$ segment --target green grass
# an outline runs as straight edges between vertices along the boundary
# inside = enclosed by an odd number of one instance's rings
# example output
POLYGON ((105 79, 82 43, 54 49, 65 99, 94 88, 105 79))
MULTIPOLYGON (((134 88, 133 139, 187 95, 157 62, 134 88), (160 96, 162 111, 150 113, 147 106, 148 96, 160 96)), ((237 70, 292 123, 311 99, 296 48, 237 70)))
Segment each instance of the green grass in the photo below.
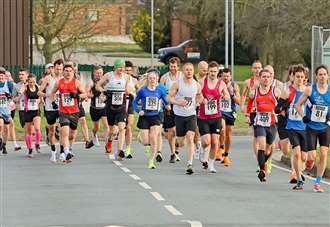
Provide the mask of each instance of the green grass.
POLYGON ((139 45, 135 44, 131 44, 116 42, 88 42, 84 43, 81 43, 79 47, 84 48, 89 52, 96 52, 94 53, 100 52, 119 53, 123 53, 140 54, 144 54, 146 53, 139 45))

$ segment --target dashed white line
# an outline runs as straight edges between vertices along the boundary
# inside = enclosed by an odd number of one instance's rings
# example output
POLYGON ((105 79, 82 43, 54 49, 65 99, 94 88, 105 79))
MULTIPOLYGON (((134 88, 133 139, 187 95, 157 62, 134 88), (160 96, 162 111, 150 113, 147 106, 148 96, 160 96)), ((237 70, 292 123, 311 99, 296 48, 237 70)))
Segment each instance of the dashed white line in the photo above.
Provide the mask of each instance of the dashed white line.
POLYGON ((114 163, 115 164, 120 167, 121 165, 122 167, 122 163, 118 161, 113 161, 114 163))
POLYGON ((139 182, 140 186, 147 190, 153 189, 145 182, 139 182))
POLYGON ((198 221, 183 220, 180 222, 185 222, 190 224, 191 226, 192 227, 203 227, 202 223, 198 221))
MULTIPOLYGON (((275 164, 272 164, 272 166, 281 170, 291 173, 291 170, 281 167, 275 164)), ((323 180, 321 180, 321 182, 327 185, 330 185, 330 183, 323 180)), ((315 178, 308 176, 305 175, 306 178, 313 180, 315 180, 315 178)))
POLYGON ((123 167, 119 167, 126 173, 131 173, 131 170, 127 169, 129 168, 123 167))
POLYGON ((135 180, 138 180, 136 181, 141 180, 141 178, 134 174, 130 174, 129 176, 135 180))
POLYGON ((171 205, 166 205, 164 206, 172 215, 176 216, 180 216, 183 214, 171 205))
POLYGON ((156 200, 161 201, 165 201, 165 199, 157 192, 150 192, 151 194, 156 200))

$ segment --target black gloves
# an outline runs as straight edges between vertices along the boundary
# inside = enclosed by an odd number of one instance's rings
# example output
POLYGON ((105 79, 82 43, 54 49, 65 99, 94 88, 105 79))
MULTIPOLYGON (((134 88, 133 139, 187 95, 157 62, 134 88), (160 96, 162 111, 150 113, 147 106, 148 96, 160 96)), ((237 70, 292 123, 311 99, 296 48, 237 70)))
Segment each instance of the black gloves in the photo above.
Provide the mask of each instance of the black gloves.
POLYGON ((13 96, 9 93, 5 93, 5 95, 7 98, 11 98, 13 96))
POLYGON ((53 109, 58 109, 58 106, 56 102, 54 101, 53 100, 52 105, 53 109))

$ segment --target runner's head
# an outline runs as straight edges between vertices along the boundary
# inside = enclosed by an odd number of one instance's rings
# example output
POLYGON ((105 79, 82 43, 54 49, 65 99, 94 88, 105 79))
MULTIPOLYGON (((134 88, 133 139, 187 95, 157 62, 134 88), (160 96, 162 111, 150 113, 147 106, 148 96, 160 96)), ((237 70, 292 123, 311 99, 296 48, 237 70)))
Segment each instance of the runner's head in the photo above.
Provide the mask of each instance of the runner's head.
POLYGON ((213 61, 209 63, 208 69, 208 73, 209 79, 213 80, 217 79, 218 74, 219 70, 219 64, 215 61, 213 61))
POLYGON ((293 83, 294 81, 294 73, 295 67, 298 65, 290 65, 288 71, 288 77, 290 82, 293 83))
POLYGON ((20 69, 18 74, 19 76, 20 81, 22 82, 26 82, 26 81, 28 77, 28 73, 27 69, 21 68, 23 69, 20 69))
POLYGON ((158 83, 159 73, 157 69, 152 68, 147 70, 147 77, 146 86, 151 87, 156 87, 158 83))
POLYGON ((5 74, 5 80, 8 81, 13 81, 13 79, 10 72, 8 71, 6 71, 5 74))
POLYGON ((177 57, 172 57, 169 61, 169 71, 170 71, 172 75, 176 75, 179 69, 180 61, 181 60, 177 57))
POLYGON ((220 64, 219 67, 218 77, 221 78, 223 74, 225 68, 224 65, 220 64))
POLYGON ((95 78, 97 78, 98 79, 102 77, 103 75, 103 68, 100 66, 95 66, 94 69, 94 73, 93 71, 94 77, 95 78))
POLYGON ((274 69, 271 65, 267 65, 263 68, 269 71, 271 75, 273 81, 274 79, 274 69))
POLYGON ((0 68, 0 80, 1 84, 3 81, 4 83, 6 79, 5 78, 6 71, 5 68, 1 67, 0 68))
POLYGON ((64 63, 63 59, 57 59, 54 63, 54 74, 58 76, 62 74, 63 73, 63 69, 64 63))
POLYGON ((46 63, 45 70, 46 75, 50 75, 54 74, 54 65, 52 63, 48 63, 47 65, 46 63))
POLYGON ((304 67, 305 69, 305 74, 304 85, 306 85, 307 87, 309 80, 309 73, 310 71, 308 67, 304 67))
POLYGON ((251 71, 252 71, 253 76, 254 76, 258 77, 259 75, 259 73, 262 69, 262 65, 261 61, 257 60, 255 60, 252 65, 251 71))
POLYGON ((322 65, 318 66, 315 70, 316 78, 317 83, 320 84, 325 85, 323 84, 328 84, 329 82, 328 69, 326 65, 322 65))
POLYGON ((134 71, 134 67, 132 62, 130 61, 125 61, 125 70, 126 74, 131 75, 129 76, 133 76, 134 72, 133 69, 134 71))
POLYGON ((189 63, 185 63, 183 66, 184 76, 188 79, 189 79, 193 78, 194 74, 194 67, 192 63, 188 62, 189 63))
POLYGON ((36 76, 32 73, 30 73, 28 77, 28 80, 27 81, 30 88, 31 86, 31 88, 35 86, 36 84, 36 76))
POLYGON ((222 77, 221 77, 223 81, 227 84, 232 80, 231 70, 228 68, 224 68, 226 69, 223 69, 222 77))
POLYGON ((66 64, 63 68, 63 74, 65 79, 70 80, 74 77, 74 69, 72 65, 70 64, 66 64))
POLYGON ((208 63, 205 61, 200 61, 198 65, 198 73, 199 73, 198 77, 201 78, 205 77, 207 75, 208 71, 208 63))
POLYGON ((260 80, 260 84, 264 87, 267 87, 271 85, 272 81, 272 77, 270 72, 266 69, 262 69, 259 73, 260 80))
POLYGON ((116 59, 114 63, 114 71, 116 75, 120 75, 125 72, 125 61, 122 59, 116 59))
POLYGON ((293 71, 294 77, 294 83, 297 87, 298 86, 304 85, 304 81, 306 77, 306 72, 305 67, 301 65, 297 65, 294 69, 294 73, 293 71))

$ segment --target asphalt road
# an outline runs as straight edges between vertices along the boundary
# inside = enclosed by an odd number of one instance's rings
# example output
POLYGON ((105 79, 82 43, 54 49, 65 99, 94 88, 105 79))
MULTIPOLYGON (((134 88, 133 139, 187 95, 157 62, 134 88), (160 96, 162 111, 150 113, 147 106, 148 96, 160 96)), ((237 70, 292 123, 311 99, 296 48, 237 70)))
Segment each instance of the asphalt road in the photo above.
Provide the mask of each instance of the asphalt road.
POLYGON ((74 145, 75 158, 73 162, 67 165, 59 164, 53 164, 49 162, 49 147, 42 146, 43 154, 37 155, 32 159, 24 158, 24 152, 12 152, 6 156, 0 156, 0 199, 1 203, 0 220, 0 227, 18 226, 37 227, 41 226, 56 227, 108 226, 169 227, 202 227, 237 226, 241 227, 282 226, 330 226, 330 189, 329 184, 322 184, 326 192, 321 194, 311 192, 313 181, 308 178, 303 191, 291 191, 292 185, 287 184, 289 173, 274 167, 267 183, 260 183, 255 173, 256 164, 251 148, 251 137, 235 137, 232 155, 232 165, 226 168, 217 163, 216 167, 218 171, 215 175, 202 170, 198 160, 194 161, 195 174, 189 176, 185 174, 186 156, 184 151, 181 155, 182 161, 171 165, 168 161, 168 153, 167 144, 164 145, 165 153, 163 162, 154 170, 147 169, 147 164, 141 144, 133 143, 133 160, 116 161, 105 155, 102 147, 85 150, 82 143, 74 145))

